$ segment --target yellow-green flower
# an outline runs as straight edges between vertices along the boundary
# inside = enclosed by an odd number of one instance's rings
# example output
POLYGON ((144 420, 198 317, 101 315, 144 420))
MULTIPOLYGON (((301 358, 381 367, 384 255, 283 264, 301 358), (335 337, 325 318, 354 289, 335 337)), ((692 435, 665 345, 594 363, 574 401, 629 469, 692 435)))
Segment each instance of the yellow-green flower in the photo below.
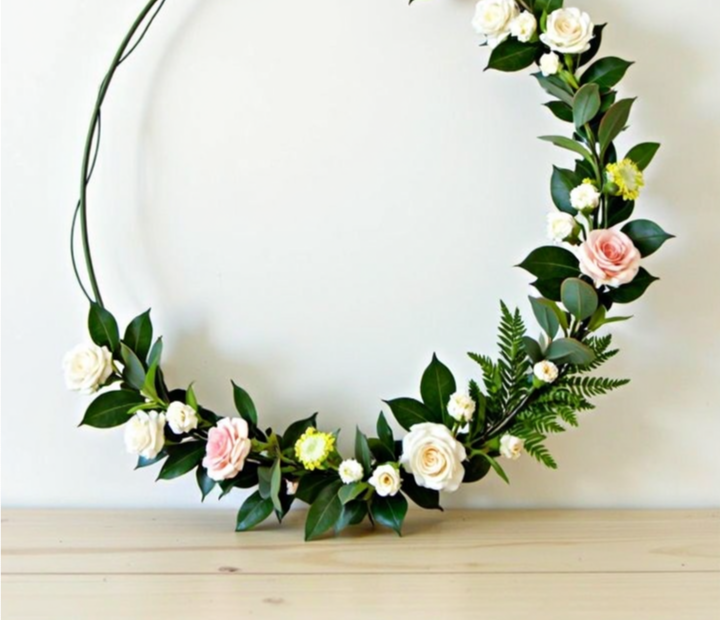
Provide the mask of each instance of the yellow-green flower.
POLYGON ((295 453, 297 458, 307 470, 313 470, 321 468, 333 450, 335 445, 335 437, 329 433, 319 432, 315 427, 309 427, 295 443, 295 453))
POLYGON ((615 184, 619 189, 619 193, 625 201, 637 200, 640 194, 640 190, 644 185, 644 179, 642 171, 638 168, 637 164, 631 160, 627 158, 619 162, 608 164, 606 168, 608 181, 615 184))

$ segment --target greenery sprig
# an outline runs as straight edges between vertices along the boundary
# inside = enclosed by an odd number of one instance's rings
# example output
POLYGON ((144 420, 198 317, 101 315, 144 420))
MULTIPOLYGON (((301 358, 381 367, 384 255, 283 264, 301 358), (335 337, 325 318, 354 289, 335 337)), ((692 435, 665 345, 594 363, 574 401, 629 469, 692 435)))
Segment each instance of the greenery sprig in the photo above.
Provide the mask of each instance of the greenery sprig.
POLYGON ((252 398, 241 386, 232 383, 237 416, 221 416, 199 404, 193 385, 183 389, 169 389, 162 368, 163 339, 155 337, 149 310, 134 318, 121 334, 117 320, 104 305, 92 261, 87 222, 87 191, 99 149, 101 110, 116 70, 135 51, 166 1, 149 0, 125 37, 100 87, 83 154, 80 198, 73 217, 72 234, 79 225, 89 287, 83 284, 71 242, 73 267, 80 286, 90 303, 87 328, 92 342, 73 349, 64 361, 67 387, 86 393, 98 393, 88 407, 80 424, 98 428, 125 427, 125 447, 137 457, 137 468, 159 465, 158 479, 169 480, 194 472, 203 500, 217 487, 222 498, 236 488, 254 490, 238 510, 236 530, 247 531, 274 514, 280 522, 297 499, 309 504, 305 529, 306 541, 368 520, 400 533, 410 500, 422 508, 441 510, 440 494, 483 479, 491 470, 508 482, 501 460, 518 458, 524 451, 549 468, 558 467, 546 444, 548 436, 578 426, 581 413, 595 409, 591 401, 629 382, 589 375, 617 354, 609 334, 597 335, 606 325, 631 318, 613 314, 617 306, 637 301, 656 279, 640 263, 672 237, 651 220, 631 218, 645 181, 644 174, 660 146, 656 143, 639 143, 619 159, 616 142, 627 126, 635 99, 618 99, 617 87, 632 63, 616 57, 597 58, 605 25, 596 25, 579 9, 563 7, 562 0, 480 0, 472 23, 491 51, 487 68, 510 73, 536 65, 535 79, 551 99, 545 105, 555 117, 571 126, 567 134, 540 137, 576 156, 572 168, 553 167, 549 193, 557 210, 548 215, 548 233, 553 243, 534 249, 517 265, 532 275, 538 295, 528 298, 537 327, 529 333, 521 313, 501 302, 497 360, 483 354, 469 353, 480 373, 461 390, 451 370, 434 355, 420 381, 419 397, 399 397, 384 402, 406 435, 397 439, 383 411, 378 415, 374 437, 357 428, 351 457, 340 455, 336 433, 319 429, 316 414, 294 422, 281 432, 263 424, 252 398))

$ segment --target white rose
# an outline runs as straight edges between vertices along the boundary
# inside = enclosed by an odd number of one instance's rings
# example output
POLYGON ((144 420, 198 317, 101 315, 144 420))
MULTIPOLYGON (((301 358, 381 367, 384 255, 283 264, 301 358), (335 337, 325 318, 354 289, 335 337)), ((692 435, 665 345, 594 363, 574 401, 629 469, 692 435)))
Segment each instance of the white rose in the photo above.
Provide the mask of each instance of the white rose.
POLYGON ((571 205, 576 209, 581 211, 586 210, 591 210, 595 209, 599 206, 601 194, 593 184, 589 183, 584 183, 571 190, 570 197, 571 205))
POLYGON ((540 35, 541 41, 551 49, 562 54, 580 54, 590 49, 590 42, 594 35, 594 26, 589 15, 577 8, 563 8, 552 12, 547 19, 546 32, 540 35))
POLYGON ((197 428, 198 424, 198 419, 197 412, 190 406, 179 401, 173 401, 168 407, 166 415, 166 420, 174 434, 181 434, 186 433, 197 428))
POLYGON ((447 408, 449 415, 458 422, 468 422, 471 420, 476 409, 475 401, 466 393, 462 392, 455 392, 450 398, 447 408))
POLYGON ((349 459, 342 461, 338 469, 339 476, 344 484, 350 484, 356 482, 361 481, 364 475, 364 471, 362 466, 356 459, 349 459))
POLYGON ((525 10, 510 23, 510 31, 511 35, 517 38, 521 42, 526 43, 530 41, 535 33, 537 28, 537 21, 533 14, 525 10))
POLYGON ((156 411, 138 411, 128 422, 125 427, 125 443, 127 451, 147 459, 153 459, 163 448, 165 439, 164 438, 165 415, 156 411))
POLYGON ((374 487, 377 494, 384 497, 396 495, 399 491, 401 486, 401 478, 398 469, 394 466, 390 464, 384 464, 375 468, 368 482, 374 487))
POLYGON ((559 372, 557 367, 553 362, 546 360, 538 362, 534 365, 533 370, 534 375, 541 381, 545 383, 553 383, 558 377, 559 372))
POLYGON ((112 353, 105 347, 100 347, 91 343, 79 345, 66 354, 63 360, 63 364, 66 385, 68 389, 90 394, 94 392, 109 378, 113 371, 112 362, 112 353))
POLYGON ((545 77, 557 74, 560 68, 560 59, 558 55, 551 52, 542 55, 539 62, 541 72, 545 77))
POLYGON ((500 454, 505 458, 512 460, 517 460, 521 455, 524 445, 524 441, 517 437, 507 434, 506 434, 501 437, 500 444, 500 454))
POLYGON ((568 213, 562 212, 553 212, 548 214, 547 219, 547 236, 552 240, 560 242, 572 237, 577 230, 578 225, 574 217, 568 213))
POLYGON ((493 48, 506 39, 510 33, 510 23, 518 16, 519 11, 515 0, 481 0, 477 3, 474 17, 472 23, 473 28, 480 34, 485 36, 489 46, 493 48))
POLYGON ((449 429, 442 424, 428 423, 421 423, 411 427, 409 432, 403 439, 403 452, 400 461, 405 470, 414 475, 415 482, 420 486, 434 490, 452 492, 458 489, 464 477, 464 468, 462 463, 467 457, 466 451, 463 445, 455 439, 449 429))

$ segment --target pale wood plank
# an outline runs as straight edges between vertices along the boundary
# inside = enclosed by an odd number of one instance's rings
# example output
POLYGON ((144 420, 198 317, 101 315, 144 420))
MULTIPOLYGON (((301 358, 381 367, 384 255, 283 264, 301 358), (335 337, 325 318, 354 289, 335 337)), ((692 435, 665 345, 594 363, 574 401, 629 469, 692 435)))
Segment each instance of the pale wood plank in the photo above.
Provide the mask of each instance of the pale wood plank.
POLYGON ((3 578, 3 619, 8 620, 47 620, 52 619, 97 620, 168 618, 175 620, 207 618, 259 618, 263 620, 296 619, 320 620, 399 619, 458 620, 479 618, 511 620, 717 620, 720 607, 720 585, 717 573, 699 574, 553 574, 455 575, 309 575, 121 576, 24 576, 10 575, 3 578))
POLYGON ((2 570, 7 573, 144 574, 210 574, 227 573, 260 574, 426 573, 476 573, 682 571, 720 571, 720 511, 480 511, 416 512, 408 516, 405 536, 401 539, 389 532, 373 533, 366 526, 338 537, 307 544, 302 541, 302 513, 291 514, 283 528, 271 524, 251 533, 234 534, 234 513, 226 511, 36 511, 14 510, 3 512, 2 570))

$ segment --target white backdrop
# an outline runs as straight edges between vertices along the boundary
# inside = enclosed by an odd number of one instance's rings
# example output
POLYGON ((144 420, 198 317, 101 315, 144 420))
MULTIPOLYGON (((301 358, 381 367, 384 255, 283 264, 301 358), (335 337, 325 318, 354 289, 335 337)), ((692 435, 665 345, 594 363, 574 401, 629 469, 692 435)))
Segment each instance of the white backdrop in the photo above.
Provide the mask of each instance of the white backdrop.
MULTIPOLYGON (((281 425, 319 409, 327 427, 343 426, 345 446, 355 423, 371 431, 383 398, 413 394, 433 350, 465 381, 478 371, 463 355, 468 349, 493 353, 499 297, 527 312, 528 276, 512 266, 543 241, 551 164, 568 161, 562 152, 534 137, 568 130, 539 105, 546 99, 531 77, 482 72, 486 56, 469 26, 474 3, 469 0, 420 0, 409 9, 403 0, 170 0, 147 41, 120 72, 105 110, 102 159, 90 198, 90 217, 99 276, 108 305, 124 322, 151 305, 157 329, 165 335, 168 377, 175 386, 195 380, 200 399, 218 411, 231 412, 231 377, 252 392, 266 422, 281 425)), ((652 0, 581 2, 598 22, 609 21, 604 52, 637 61, 623 84, 623 94, 641 96, 622 146, 658 139, 664 146, 650 171, 638 214, 655 219, 679 237, 646 263, 662 279, 632 310, 635 320, 614 330, 622 353, 606 370, 634 381, 584 418, 580 429, 550 441, 560 471, 546 471, 528 457, 507 465, 511 487, 492 477, 444 499, 450 506, 506 506, 687 507, 720 505, 718 275, 720 104, 717 33, 720 5, 694 0, 683 1, 683 13, 652 0)), ((4 506, 195 506, 199 497, 192 478, 154 485, 155 471, 132 472, 134 458, 124 453, 121 432, 76 428, 87 399, 65 392, 59 365, 64 352, 84 337, 85 305, 71 275, 66 237, 76 196, 82 143, 98 82, 141 0, 3 0, 2 216, 2 501, 4 506)), ((232 495, 219 505, 240 504, 232 495)))

